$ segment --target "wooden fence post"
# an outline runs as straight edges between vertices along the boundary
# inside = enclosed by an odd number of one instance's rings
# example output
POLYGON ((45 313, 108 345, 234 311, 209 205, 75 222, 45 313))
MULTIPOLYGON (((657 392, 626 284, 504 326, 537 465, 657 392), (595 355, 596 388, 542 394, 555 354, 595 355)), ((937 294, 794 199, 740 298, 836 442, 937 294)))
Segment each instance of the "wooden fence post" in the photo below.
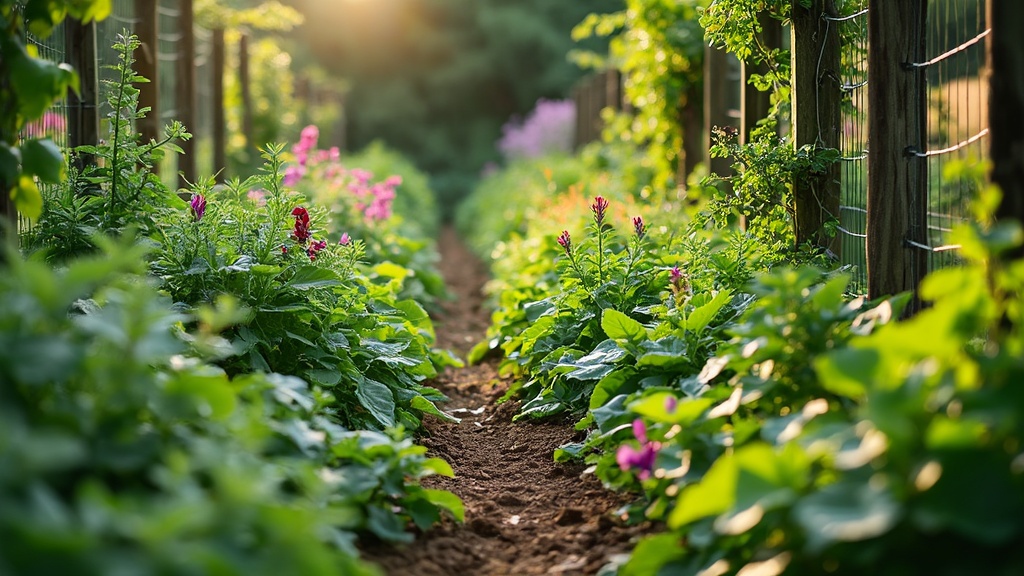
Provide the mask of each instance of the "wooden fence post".
POLYGON ((251 149, 255 149, 257 144, 253 142, 253 112, 251 92, 251 85, 249 43, 249 38, 247 34, 242 34, 239 43, 239 70, 238 74, 240 86, 242 106, 242 132, 245 138, 246 146, 251 149))
MULTIPOLYGON (((79 77, 79 92, 70 91, 67 98, 68 121, 68 147, 72 149, 84 145, 97 145, 99 141, 98 70, 96 27, 95 22, 84 24, 80 21, 69 18, 65 21, 65 45, 73 48, 67 53, 79 77)), ((87 165, 96 164, 93 155, 78 154, 72 160, 74 167, 81 172, 87 165)))
POLYGON ((868 17, 869 45, 868 66, 872 80, 869 84, 869 135, 870 140, 867 209, 867 273, 869 298, 876 298, 915 289, 927 270, 927 258, 908 245, 908 239, 927 244, 925 217, 928 179, 926 162, 913 154, 913 150, 924 148, 927 138, 927 89, 924 69, 910 69, 909 62, 923 62, 926 48, 924 35, 928 0, 870 0, 868 17))
POLYGON ((135 16, 138 22, 134 31, 141 44, 140 51, 136 53, 136 72, 150 81, 139 85, 139 108, 150 108, 145 118, 140 120, 136 128, 142 137, 142 141, 158 140, 160 136, 159 73, 158 40, 159 28, 158 3, 153 0, 135 0, 134 4, 135 16))
MULTIPOLYGON (((794 1, 792 11, 792 95, 793 141, 797 148, 808 145, 818 148, 838 149, 840 145, 841 125, 841 80, 840 41, 837 23, 827 19, 837 17, 834 0, 814 0, 810 9, 802 7, 798 1, 794 1)), ((824 233, 825 223, 839 218, 841 165, 837 161, 826 172, 793 182, 794 224, 797 246, 810 242, 838 254, 840 242, 838 237, 829 237, 824 233)))
MULTIPOLYGON (((768 116, 771 106, 771 91, 761 91, 751 84, 750 80, 753 75, 765 75, 771 71, 770 67, 765 63, 755 65, 747 62, 741 62, 742 85, 741 92, 741 109, 740 144, 746 144, 750 143, 750 134, 757 123, 768 116)), ((759 17, 759 23, 762 29, 758 39, 760 44, 769 50, 781 48, 782 44, 782 29, 781 22, 763 13, 759 17)))
MULTIPOLYGON (((987 46, 989 93, 989 156, 992 162, 991 180, 1002 189, 1003 199, 997 212, 997 219, 1012 219, 1024 224, 1024 114, 1024 89, 1020 82, 1024 75, 1024 45, 1016 34, 1020 32, 1019 24, 1024 21, 1024 3, 1008 1, 987 0, 987 21, 992 30, 987 46)), ((1009 255, 1014 258, 1024 257, 1024 248, 1019 248, 1009 255)))
POLYGON ((179 0, 179 28, 180 40, 177 45, 176 72, 177 83, 175 87, 176 91, 177 113, 179 119, 194 135, 193 139, 179 143, 183 151, 178 160, 180 176, 179 186, 183 188, 197 180, 196 137, 199 129, 197 111, 196 56, 193 0, 179 0))
POLYGON ((226 145, 225 92, 224 82, 225 66, 225 36, 224 29, 214 29, 212 33, 212 65, 213 137, 214 171, 220 181, 225 181, 225 172, 227 166, 226 153, 226 145))
POLYGON ((705 49, 704 68, 704 153, 709 172, 724 178, 732 175, 731 161, 727 158, 711 158, 710 149, 714 141, 714 129, 732 127, 733 119, 729 116, 728 80, 728 56, 726 50, 707 45, 705 49))
POLYGON ((676 181, 677 195, 682 198, 687 189, 687 180, 699 163, 703 161, 706 152, 704 130, 704 85, 699 82, 690 82, 686 91, 681 94, 678 112, 682 130, 682 152, 677 162, 676 181))

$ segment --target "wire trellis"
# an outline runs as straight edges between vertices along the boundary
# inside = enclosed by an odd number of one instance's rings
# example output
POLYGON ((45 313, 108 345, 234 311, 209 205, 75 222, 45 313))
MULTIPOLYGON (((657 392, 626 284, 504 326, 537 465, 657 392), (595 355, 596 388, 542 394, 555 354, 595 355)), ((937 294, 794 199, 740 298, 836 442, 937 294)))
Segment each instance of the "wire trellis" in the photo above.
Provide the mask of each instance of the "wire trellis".
POLYGON ((841 118, 840 143, 840 175, 841 183, 838 233, 840 237, 840 260, 843 265, 850 267, 853 278, 850 289, 859 293, 867 292, 866 252, 868 168, 868 25, 866 1, 847 2, 837 17, 825 17, 836 30, 841 42, 840 57, 841 118))

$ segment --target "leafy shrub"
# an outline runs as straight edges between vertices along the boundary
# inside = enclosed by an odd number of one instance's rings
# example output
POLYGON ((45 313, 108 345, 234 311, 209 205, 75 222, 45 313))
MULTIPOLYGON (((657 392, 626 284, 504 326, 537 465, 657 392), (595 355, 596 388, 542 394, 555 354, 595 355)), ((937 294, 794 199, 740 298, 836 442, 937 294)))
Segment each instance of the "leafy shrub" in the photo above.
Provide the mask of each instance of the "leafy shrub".
POLYGON ((371 574, 375 572, 357 560, 352 540, 363 531, 388 539, 408 540, 403 528, 410 519, 425 528, 445 509, 461 519, 461 505, 452 494, 420 488, 418 479, 435 473, 452 474, 446 463, 422 456, 426 449, 375 432, 349 432, 338 425, 326 397, 293 376, 256 373, 233 378, 196 356, 198 350, 217 351, 229 346, 215 331, 232 320, 231 307, 203 308, 195 318, 176 313, 139 272, 146 255, 141 247, 122 248, 99 243, 105 251, 94 259, 72 261, 58 273, 36 260, 24 261, 9 253, 0 283, 0 572, 26 574, 60 573, 71 574, 153 573, 172 574, 371 574), (189 334, 182 329, 198 320, 199 331, 189 334))

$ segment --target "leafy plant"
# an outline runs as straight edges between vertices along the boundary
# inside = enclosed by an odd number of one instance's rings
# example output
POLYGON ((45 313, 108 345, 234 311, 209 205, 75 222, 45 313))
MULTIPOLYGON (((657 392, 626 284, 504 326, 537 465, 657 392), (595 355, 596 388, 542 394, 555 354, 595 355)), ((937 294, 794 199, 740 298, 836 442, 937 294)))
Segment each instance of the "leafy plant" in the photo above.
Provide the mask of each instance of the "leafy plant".
POLYGON ((124 30, 112 46, 118 55, 118 63, 110 68, 118 75, 112 80, 102 80, 110 110, 109 137, 101 144, 81 147, 74 152, 95 157, 98 161, 81 172, 73 171, 67 183, 53 188, 53 193, 47 196, 38 225, 28 232, 24 243, 31 249, 47 249, 50 257, 58 261, 91 251, 95 234, 119 235, 130 227, 140 229, 145 236, 154 233, 150 224, 159 208, 175 201, 175 196, 161 181, 154 168, 165 154, 182 152, 175 142, 190 139, 191 135, 180 122, 174 121, 165 127, 163 140, 142 143, 134 127, 149 112, 148 108, 139 108, 139 91, 134 84, 148 81, 133 71, 134 53, 140 46, 138 38, 124 30))
POLYGON ((199 350, 222 350, 230 346, 216 331, 233 322, 236 314, 229 300, 199 309, 193 317, 170 311, 170 302, 156 293, 140 269, 146 258, 142 246, 116 246, 100 240, 101 255, 71 262, 58 273, 38 260, 23 261, 11 253, 0 277, 0 558, 2 572, 87 574, 134 573, 193 574, 199 573, 272 574, 296 570, 306 574, 372 574, 376 572, 356 558, 355 535, 368 532, 385 539, 407 540, 406 522, 428 527, 445 510, 461 519, 461 504, 451 493, 421 488, 418 479, 434 474, 451 475, 451 469, 408 441, 377 433, 347 431, 338 426, 325 396, 294 376, 257 373, 232 378, 197 355, 199 350), (199 330, 190 334, 183 329, 195 322, 199 330))
POLYGON ((0 26, 4 30, 0 40, 0 153, 0 193, 8 195, 20 213, 34 220, 42 211, 42 195, 35 180, 51 184, 60 183, 65 178, 63 154, 50 138, 21 138, 22 129, 42 118, 55 102, 65 97, 69 90, 78 90, 78 76, 69 66, 51 62, 39 57, 34 48, 25 41, 26 32, 45 39, 68 14, 84 22, 103 19, 110 13, 110 0, 30 0, 26 2, 2 0, 0 4, 0 26))

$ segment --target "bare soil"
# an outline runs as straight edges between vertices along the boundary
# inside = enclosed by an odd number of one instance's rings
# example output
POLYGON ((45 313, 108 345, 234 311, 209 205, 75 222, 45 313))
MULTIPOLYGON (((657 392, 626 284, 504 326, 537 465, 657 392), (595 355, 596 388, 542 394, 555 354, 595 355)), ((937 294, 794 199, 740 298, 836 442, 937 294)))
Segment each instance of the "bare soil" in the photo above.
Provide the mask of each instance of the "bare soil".
MULTIPOLYGON (((407 546, 373 545, 364 551, 367 559, 380 565, 389 576, 512 575, 562 574, 567 575, 595 574, 614 555, 627 552, 635 539, 650 527, 644 525, 626 526, 615 514, 629 498, 609 492, 579 464, 555 464, 551 454, 560 445, 578 438, 569 421, 512 422, 518 403, 495 404, 510 384, 497 376, 495 359, 461 369, 449 369, 433 383, 453 400, 442 408, 463 419, 457 425, 431 418, 426 424, 427 436, 421 440, 434 456, 442 457, 452 465, 457 477, 426 479, 425 486, 450 490, 463 499, 466 507, 465 523, 460 524, 448 519, 407 546)), ((488 277, 485 267, 470 253, 450 228, 440 236, 441 270, 454 296, 435 317, 439 346, 464 354, 483 337, 490 318, 481 289, 488 277)))

